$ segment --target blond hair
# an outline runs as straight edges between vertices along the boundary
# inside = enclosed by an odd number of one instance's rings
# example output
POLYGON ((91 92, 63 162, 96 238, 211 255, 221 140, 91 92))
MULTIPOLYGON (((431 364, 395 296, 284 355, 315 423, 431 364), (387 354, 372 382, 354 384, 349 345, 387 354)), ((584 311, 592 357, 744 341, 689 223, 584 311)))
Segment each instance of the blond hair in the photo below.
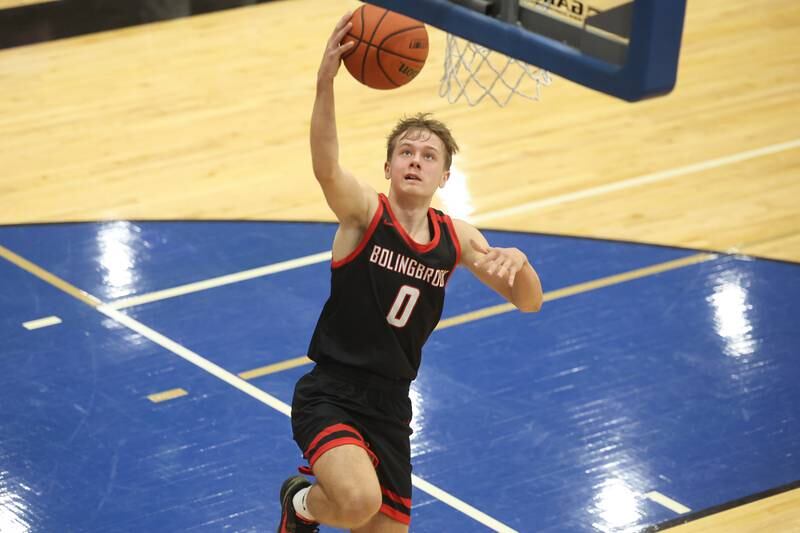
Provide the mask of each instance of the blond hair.
POLYGON ((445 170, 449 170, 452 162, 453 155, 458 152, 459 148, 450 131, 444 123, 432 118, 432 113, 418 113, 410 117, 403 117, 396 125, 387 138, 387 161, 390 161, 398 140, 407 137, 409 133, 427 131, 435 135, 440 138, 444 145, 445 151, 445 170))

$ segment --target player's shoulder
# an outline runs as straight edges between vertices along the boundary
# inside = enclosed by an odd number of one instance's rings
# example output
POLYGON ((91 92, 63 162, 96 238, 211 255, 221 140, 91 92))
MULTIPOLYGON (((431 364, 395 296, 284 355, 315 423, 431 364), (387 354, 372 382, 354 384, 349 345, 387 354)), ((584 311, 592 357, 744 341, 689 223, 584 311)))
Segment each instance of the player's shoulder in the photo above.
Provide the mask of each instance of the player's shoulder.
POLYGON ((469 238, 473 238, 479 231, 470 223, 462 219, 456 218, 451 218, 454 229, 459 240, 463 242, 468 241, 469 238))
POLYGON ((459 260, 461 264, 470 265, 475 259, 475 249, 471 242, 486 244, 486 240, 480 231, 472 224, 462 219, 452 218, 453 228, 460 245, 461 254, 459 260))

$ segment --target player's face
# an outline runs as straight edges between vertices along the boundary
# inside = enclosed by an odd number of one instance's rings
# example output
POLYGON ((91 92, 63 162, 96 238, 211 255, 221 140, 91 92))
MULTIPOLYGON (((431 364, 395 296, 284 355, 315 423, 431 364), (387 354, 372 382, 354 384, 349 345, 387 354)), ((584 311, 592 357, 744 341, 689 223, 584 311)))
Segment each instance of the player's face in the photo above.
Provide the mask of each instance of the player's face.
POLYGON ((403 134, 396 142, 391 160, 385 164, 386 177, 391 180, 393 189, 399 192, 423 196, 432 197, 437 188, 444 186, 449 176, 449 171, 444 169, 446 154, 444 144, 438 136, 426 130, 413 130, 403 134))

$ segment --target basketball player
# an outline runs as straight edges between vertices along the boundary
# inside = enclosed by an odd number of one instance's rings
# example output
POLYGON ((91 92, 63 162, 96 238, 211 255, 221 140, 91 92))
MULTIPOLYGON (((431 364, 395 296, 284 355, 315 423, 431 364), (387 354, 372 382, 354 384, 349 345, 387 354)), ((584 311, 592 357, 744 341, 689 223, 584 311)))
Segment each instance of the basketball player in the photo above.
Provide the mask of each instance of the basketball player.
POLYGON ((455 220, 429 207, 436 189, 445 185, 456 144, 445 125, 423 114, 402 120, 389 135, 384 174, 389 183, 388 197, 375 191, 340 166, 334 106, 334 80, 343 56, 354 44, 339 45, 350 26, 348 13, 339 21, 328 42, 319 70, 310 134, 313 169, 327 201, 339 222, 332 249, 332 289, 313 334, 308 353, 317 365, 296 384, 292 407, 293 434, 310 466, 300 470, 315 476, 315 485, 300 475, 285 480, 280 492, 282 515, 278 532, 315 532, 320 523, 361 533, 407 533, 411 508, 410 422, 412 417, 409 387, 419 368, 422 346, 438 322, 443 307, 444 287, 457 263, 463 264, 482 281, 525 312, 539 311, 543 298, 539 278, 524 254, 516 248, 492 248, 481 233, 466 222, 455 220))

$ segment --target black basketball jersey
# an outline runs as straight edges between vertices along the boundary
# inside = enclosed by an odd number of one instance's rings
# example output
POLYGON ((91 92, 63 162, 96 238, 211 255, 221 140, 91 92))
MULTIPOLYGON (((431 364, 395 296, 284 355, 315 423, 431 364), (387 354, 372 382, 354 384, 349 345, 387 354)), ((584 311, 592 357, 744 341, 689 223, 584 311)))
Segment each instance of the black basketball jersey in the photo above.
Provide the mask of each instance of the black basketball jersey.
POLYGON ((460 247, 451 218, 430 207, 427 217, 432 238, 429 244, 421 245, 413 241, 394 216, 387 198, 380 193, 378 207, 364 236, 356 249, 342 260, 332 262, 331 294, 322 311, 311 341, 308 354, 311 359, 321 364, 330 361, 362 369, 391 378, 413 380, 419 368, 423 345, 439 321, 443 307, 445 286, 459 259, 460 247))

